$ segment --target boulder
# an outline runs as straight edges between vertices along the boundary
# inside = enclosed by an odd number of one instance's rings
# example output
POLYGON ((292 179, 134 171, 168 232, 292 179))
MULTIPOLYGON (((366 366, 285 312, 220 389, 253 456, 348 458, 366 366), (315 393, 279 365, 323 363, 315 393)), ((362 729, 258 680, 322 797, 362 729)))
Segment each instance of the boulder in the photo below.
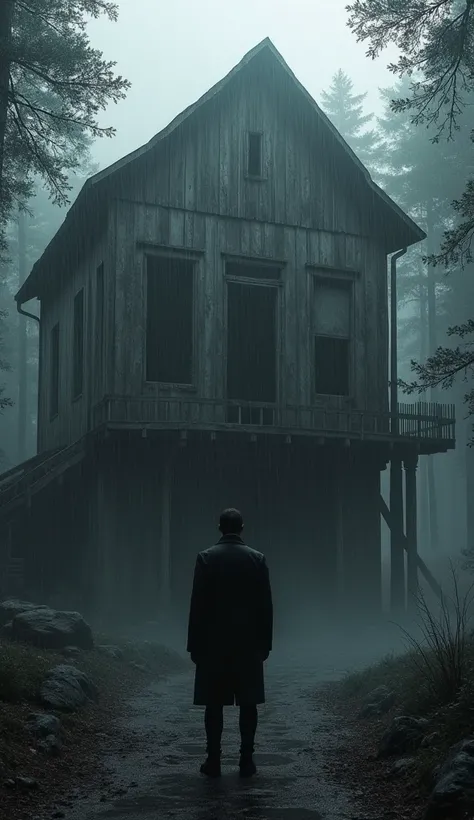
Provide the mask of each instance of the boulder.
POLYGON ((408 716, 399 716, 394 719, 382 737, 377 754, 377 758, 385 758, 394 755, 403 755, 408 752, 412 752, 419 747, 429 725, 429 721, 423 718, 419 718, 408 716))
POLYGON ((396 698, 395 692, 391 691, 387 686, 381 685, 373 690, 364 698, 358 717, 363 718, 382 715, 387 713, 395 704, 396 698))
POLYGON ((429 801, 425 816, 426 820, 450 820, 454 817, 463 816, 462 812, 467 812, 470 817, 474 808, 474 738, 467 738, 452 747, 445 761, 439 768, 436 774, 436 782, 429 801))
POLYGON ((28 717, 27 729, 34 734, 40 737, 46 737, 50 735, 59 735, 61 730, 61 724, 59 718, 52 714, 39 712, 41 713, 31 713, 28 717))
POLYGON ((59 611, 44 607, 25 611, 18 614, 12 619, 12 639, 48 649, 60 650, 67 646, 74 646, 84 649, 93 649, 93 638, 91 628, 78 612, 59 611))
POLYGON ((24 612, 46 608, 48 607, 17 599, 7 599, 0 603, 0 627, 11 621, 18 615, 24 612))
POLYGON ((51 669, 40 689, 40 696, 43 703, 49 708, 64 711, 74 711, 83 706, 90 700, 97 702, 98 698, 98 692, 92 681, 82 671, 71 665, 61 664, 51 669))

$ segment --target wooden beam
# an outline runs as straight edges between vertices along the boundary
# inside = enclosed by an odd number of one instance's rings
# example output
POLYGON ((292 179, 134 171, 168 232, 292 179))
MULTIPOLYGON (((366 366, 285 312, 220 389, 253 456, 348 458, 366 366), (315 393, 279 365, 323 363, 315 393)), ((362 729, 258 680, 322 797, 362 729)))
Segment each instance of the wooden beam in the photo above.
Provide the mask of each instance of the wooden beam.
MULTIPOLYGON (((417 553, 416 559, 419 570, 426 580, 434 593, 442 601, 443 595, 441 587, 432 574, 419 554, 417 553)), ((391 529, 391 515, 388 507, 382 496, 380 496, 380 510, 383 517, 390 529, 391 529)), ((407 541, 406 536, 403 532, 402 537, 402 542, 405 550, 407 550, 407 541)))

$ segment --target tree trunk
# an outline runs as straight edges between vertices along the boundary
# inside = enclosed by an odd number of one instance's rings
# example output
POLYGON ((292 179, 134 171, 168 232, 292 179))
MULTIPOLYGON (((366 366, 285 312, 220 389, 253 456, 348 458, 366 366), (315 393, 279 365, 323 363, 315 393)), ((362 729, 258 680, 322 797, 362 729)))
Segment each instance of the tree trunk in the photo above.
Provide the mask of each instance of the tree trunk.
MULTIPOLYGON (((427 263, 427 294, 428 316, 428 344, 429 348, 428 355, 432 356, 437 348, 436 305, 436 283, 434 266, 427 263)), ((430 527, 430 543, 431 549, 436 551, 439 546, 439 534, 438 519, 437 498, 433 456, 428 456, 428 484, 430 527)), ((427 205, 427 255, 430 256, 433 252, 433 235, 434 225, 432 205, 431 200, 427 205)), ((430 388, 430 401, 434 402, 436 398, 436 389, 430 388)))
MULTIPOLYGON (((18 318, 18 330, 19 334, 18 343, 18 428, 17 451, 18 463, 22 463, 26 458, 27 401, 27 331, 26 318, 19 313, 18 318)), ((27 227, 25 213, 20 211, 18 215, 18 284, 20 288, 25 280, 27 271, 26 236, 27 227)))
POLYGON ((11 47, 14 0, 1 0, 0 5, 0 196, 1 198, 4 158, 4 149, 8 107, 8 100, 10 65, 11 47))

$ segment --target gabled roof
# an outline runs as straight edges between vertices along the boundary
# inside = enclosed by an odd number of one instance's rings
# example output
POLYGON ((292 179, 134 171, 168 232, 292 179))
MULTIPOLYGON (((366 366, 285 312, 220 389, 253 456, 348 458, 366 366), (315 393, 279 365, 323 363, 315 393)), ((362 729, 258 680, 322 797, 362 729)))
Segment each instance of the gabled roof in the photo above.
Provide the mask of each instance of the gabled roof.
POLYGON ((282 67, 299 92, 324 123, 327 128, 353 163, 359 169, 372 192, 403 224, 410 240, 406 244, 413 244, 424 239, 426 234, 372 179, 369 172, 349 146, 323 111, 296 77, 270 39, 265 38, 245 55, 241 61, 221 80, 207 91, 204 95, 178 115, 161 131, 140 147, 88 179, 59 229, 41 256, 34 265, 28 278, 15 296, 16 301, 21 303, 35 297, 38 293, 32 292, 37 288, 43 271, 47 268, 66 233, 76 219, 83 210, 86 199, 95 191, 99 190, 101 184, 142 156, 153 150, 159 143, 169 136, 209 101, 223 91, 242 70, 246 66, 259 55, 266 51, 282 67))

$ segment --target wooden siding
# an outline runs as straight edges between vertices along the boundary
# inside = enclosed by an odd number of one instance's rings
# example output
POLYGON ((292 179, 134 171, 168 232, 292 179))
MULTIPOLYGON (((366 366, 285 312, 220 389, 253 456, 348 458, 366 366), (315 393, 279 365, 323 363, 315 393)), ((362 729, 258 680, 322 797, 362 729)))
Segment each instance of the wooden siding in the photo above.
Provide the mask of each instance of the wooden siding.
POLYGON ((245 220, 224 218, 157 206, 118 201, 117 206, 117 283, 115 307, 116 325, 116 361, 113 389, 115 395, 129 396, 173 394, 173 387, 145 384, 144 357, 145 331, 146 253, 163 252, 167 247, 194 253, 196 261, 197 369, 196 394, 206 399, 223 398, 225 394, 225 376, 226 310, 225 254, 284 262, 280 303, 282 346, 280 401, 287 404, 312 405, 311 287, 314 275, 331 276, 345 270, 345 275, 353 279, 354 311, 353 347, 354 353, 354 403, 360 409, 387 410, 387 328, 386 286, 379 283, 386 279, 386 260, 383 252, 364 238, 245 220))
POLYGON ((252 82, 251 75, 245 74, 234 82, 231 89, 223 92, 154 149, 126 169, 117 181, 122 196, 139 201, 170 206, 174 208, 328 231, 362 234, 368 232, 368 213, 371 200, 362 181, 360 170, 356 171, 350 159, 335 151, 334 139, 303 100, 294 94, 288 77, 266 67, 259 73, 258 82, 252 82), (262 132, 263 136, 263 178, 258 181, 245 174, 248 131, 262 132))
MULTIPOLYGON (((66 271, 57 284, 43 294, 41 304, 40 366, 38 416, 38 452, 67 445, 78 439, 89 429, 90 409, 112 390, 114 330, 114 301, 112 297, 115 287, 114 246, 108 241, 114 237, 115 232, 109 223, 109 230, 95 245, 88 256, 71 271, 66 271), (73 306, 75 294, 84 287, 84 385, 82 395, 73 400, 72 395, 73 306), (95 353, 96 325, 96 270, 102 261, 104 265, 104 359, 103 378, 96 372, 97 360, 95 353), (54 418, 50 418, 50 406, 51 358, 50 354, 51 330, 59 321, 59 412, 54 418)), ((114 221, 114 210, 110 215, 110 220, 114 221)))

